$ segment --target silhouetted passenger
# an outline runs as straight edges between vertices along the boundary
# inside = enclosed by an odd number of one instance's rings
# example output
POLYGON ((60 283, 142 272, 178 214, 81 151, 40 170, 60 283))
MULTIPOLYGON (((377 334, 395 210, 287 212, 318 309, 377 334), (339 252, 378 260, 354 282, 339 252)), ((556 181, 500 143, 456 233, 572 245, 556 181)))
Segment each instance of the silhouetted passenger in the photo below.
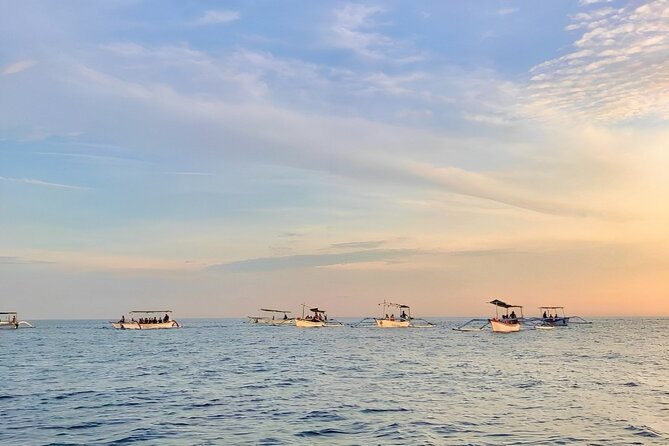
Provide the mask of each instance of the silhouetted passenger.
POLYGON ((169 315, 167 314, 165 314, 163 321, 165 322, 169 322, 169 315))

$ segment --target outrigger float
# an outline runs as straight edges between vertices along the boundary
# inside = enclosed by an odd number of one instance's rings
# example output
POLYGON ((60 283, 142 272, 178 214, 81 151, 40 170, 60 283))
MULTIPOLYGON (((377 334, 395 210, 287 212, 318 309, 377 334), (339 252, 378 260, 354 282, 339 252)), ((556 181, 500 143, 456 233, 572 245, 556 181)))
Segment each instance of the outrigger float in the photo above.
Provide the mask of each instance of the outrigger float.
POLYGON ((373 325, 380 328, 431 328, 437 325, 424 319, 416 319, 411 316, 410 306, 402 304, 391 303, 384 300, 379 306, 382 306, 382 317, 378 318, 366 318, 353 325, 355 327, 363 325, 371 325, 373 320, 373 325), (396 318, 394 310, 397 311, 398 315, 396 318))
POLYGON ((328 319, 326 311, 315 307, 308 310, 314 314, 305 316, 305 309, 309 307, 305 304, 302 304, 302 317, 295 318, 294 322, 296 327, 303 328, 333 327, 341 327, 345 325, 341 322, 333 319, 328 319))
POLYGON ((289 317, 288 318, 288 314, 292 313, 290 311, 274 309, 263 309, 265 308, 259 310, 270 314, 262 316, 248 316, 248 323, 253 324, 269 325, 273 326, 294 325, 295 318, 289 317), (276 314, 283 314, 283 317, 275 318, 276 314), (271 314, 271 317, 268 315, 271 314))
POLYGON ((17 329, 22 326, 33 328, 31 324, 25 321, 20 321, 17 312, 0 312, 0 329, 17 329))
POLYGON ((113 328, 117 329, 132 330, 145 330, 164 329, 181 328, 181 326, 176 320, 172 319, 170 315, 173 312, 170 310, 137 310, 129 312, 130 320, 127 320, 124 314, 118 322, 111 322, 113 328), (162 316, 151 316, 156 314, 161 315, 162 316))

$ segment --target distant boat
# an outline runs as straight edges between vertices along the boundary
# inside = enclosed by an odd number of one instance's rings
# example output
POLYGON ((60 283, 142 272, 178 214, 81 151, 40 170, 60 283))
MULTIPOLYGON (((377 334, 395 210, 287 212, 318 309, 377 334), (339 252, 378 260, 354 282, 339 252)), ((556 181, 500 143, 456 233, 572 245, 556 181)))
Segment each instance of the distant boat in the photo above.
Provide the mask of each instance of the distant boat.
POLYGON ((263 309, 265 308, 259 310, 269 314, 262 316, 248 316, 249 322, 247 323, 256 324, 277 326, 286 325, 293 325, 295 319, 287 316, 291 313, 290 311, 274 309, 263 309), (275 317, 277 313, 279 314, 283 314, 283 316, 279 318, 275 317), (271 317, 268 315, 271 314, 271 317))
POLYGON ((489 319, 490 324, 493 332, 504 333, 516 332, 520 331, 520 322, 523 318, 522 306, 509 304, 497 299, 489 302, 489 303, 494 305, 496 310, 496 317, 489 319), (506 313, 499 317, 499 308, 505 309, 506 313), (515 313, 516 307, 520 312, 520 318, 515 313), (513 309, 510 315, 509 313, 509 309, 513 309))
POLYGON ((377 305, 382 306, 382 318, 375 318, 376 326, 383 328, 409 328, 411 319, 410 312, 410 306, 388 302, 385 300, 377 305), (398 313, 396 317, 394 313, 396 309, 398 313))
POLYGON ((171 310, 137 310, 129 312, 130 320, 127 320, 124 315, 118 322, 111 322, 113 328, 117 329, 132 330, 147 330, 164 329, 181 328, 180 324, 170 316, 172 312, 171 310))
POLYGON ((0 329, 17 329, 22 326, 24 326, 32 328, 32 325, 25 321, 20 321, 18 317, 18 312, 0 312, 0 329))
POLYGON ((538 308, 542 316, 530 318, 531 321, 537 323, 557 327, 563 327, 568 326, 570 322, 576 324, 592 324, 588 321, 579 316, 566 316, 564 307, 560 306, 542 306, 538 308))
POLYGON ((414 318, 411 314, 410 307, 404 304, 400 304, 384 301, 378 304, 382 309, 382 313, 381 317, 367 317, 352 325, 354 327, 370 327, 368 326, 383 328, 431 328, 437 325, 424 319, 414 318))
POLYGON ((294 319, 295 326, 301 328, 337 327, 343 326, 342 322, 335 320, 329 319, 325 310, 316 307, 308 309, 312 314, 305 316, 305 308, 309 308, 306 304, 302 304, 302 317, 294 319))

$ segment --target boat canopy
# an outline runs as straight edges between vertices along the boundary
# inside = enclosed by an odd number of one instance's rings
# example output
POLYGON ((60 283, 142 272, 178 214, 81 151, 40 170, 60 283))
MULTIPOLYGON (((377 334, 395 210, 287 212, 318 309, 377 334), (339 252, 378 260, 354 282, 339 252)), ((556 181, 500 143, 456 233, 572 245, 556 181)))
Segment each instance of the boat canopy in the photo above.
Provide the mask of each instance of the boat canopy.
POLYGON ((546 310, 553 309, 551 310, 560 309, 564 309, 564 307, 562 306, 540 306, 539 309, 548 309, 546 310))
POLYGON ((14 311, 11 311, 7 312, 0 312, 0 315, 17 315, 18 313, 14 311))
POLYGON ((260 311, 270 312, 281 313, 291 313, 291 311, 283 310, 273 309, 269 309, 261 308, 260 311))
POLYGON ((324 310, 317 308, 311 308, 310 311, 316 313, 325 313, 325 310, 324 310))
POLYGON ((384 301, 384 302, 377 304, 380 306, 394 307, 401 308, 410 308, 410 306, 402 304, 398 304, 384 301))
POLYGON ((134 311, 130 311, 129 314, 146 313, 172 313, 172 310, 132 310, 134 311))
POLYGON ((506 308, 506 309, 511 308, 523 308, 522 306, 509 304, 500 300, 496 299, 493 300, 489 302, 489 303, 499 307, 506 308))

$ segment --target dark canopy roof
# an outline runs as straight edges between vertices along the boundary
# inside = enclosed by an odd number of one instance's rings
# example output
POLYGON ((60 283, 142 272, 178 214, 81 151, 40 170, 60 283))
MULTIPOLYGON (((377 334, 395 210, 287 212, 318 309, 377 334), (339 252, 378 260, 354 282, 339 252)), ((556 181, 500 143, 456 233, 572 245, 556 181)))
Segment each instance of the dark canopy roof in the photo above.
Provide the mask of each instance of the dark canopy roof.
POLYGON ((311 308, 310 311, 317 313, 325 313, 325 310, 324 310, 317 308, 311 308))
POLYGON ((539 309, 562 309, 565 307, 559 306, 540 306, 539 309))
POLYGON ((130 314, 141 313, 170 313, 173 311, 169 310, 134 310, 129 312, 130 314))
POLYGON ((522 308, 522 306, 509 304, 500 300, 496 299, 493 300, 488 303, 495 305, 499 307, 506 308, 522 308))
POLYGON ((291 313, 291 311, 282 310, 274 309, 270 309, 262 308, 259 310, 267 312, 287 313, 291 313))

